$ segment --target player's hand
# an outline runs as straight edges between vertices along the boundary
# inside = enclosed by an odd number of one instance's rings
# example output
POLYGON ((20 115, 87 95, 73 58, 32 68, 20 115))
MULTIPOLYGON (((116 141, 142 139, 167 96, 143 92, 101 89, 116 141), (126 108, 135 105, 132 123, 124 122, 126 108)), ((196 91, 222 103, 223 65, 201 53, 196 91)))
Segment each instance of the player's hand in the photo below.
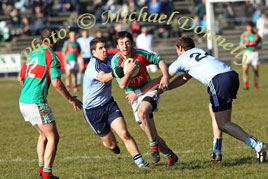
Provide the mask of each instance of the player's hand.
POLYGON ((77 100, 77 96, 72 96, 72 97, 69 101, 73 106, 75 111, 77 111, 77 106, 81 111, 82 107, 82 103, 78 98, 77 100))
POLYGON ((115 67, 112 72, 112 76, 118 78, 122 78, 124 76, 124 72, 123 67, 115 67))
POLYGON ((130 91, 125 93, 127 94, 126 98, 128 99, 129 104, 131 104, 136 100, 138 96, 136 95, 134 91, 130 91))
POLYGON ((135 69, 137 66, 136 60, 135 62, 134 59, 130 58, 128 58, 126 64, 127 62, 127 72, 131 72, 132 73, 135 69))
POLYGON ((168 87, 169 83, 169 76, 167 75, 168 76, 163 76, 161 79, 159 86, 159 88, 162 88, 163 89, 168 87))

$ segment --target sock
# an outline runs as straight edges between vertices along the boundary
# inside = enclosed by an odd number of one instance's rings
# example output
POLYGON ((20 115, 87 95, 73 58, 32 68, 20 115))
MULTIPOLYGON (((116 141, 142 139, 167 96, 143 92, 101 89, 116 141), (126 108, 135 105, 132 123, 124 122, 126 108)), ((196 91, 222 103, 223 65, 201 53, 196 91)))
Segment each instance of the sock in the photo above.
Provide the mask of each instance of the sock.
POLYGON ((166 159, 166 160, 170 162, 171 161, 174 159, 174 155, 173 151, 169 149, 168 153, 164 154, 164 156, 166 159))
POLYGON ((248 88, 248 81, 244 81, 244 87, 247 88, 248 88))
POLYGON ((214 138, 213 143, 213 152, 216 154, 221 154, 222 142, 222 138, 214 138))
POLYGON ((50 177, 51 175, 52 177, 52 169, 48 168, 43 168, 42 178, 45 179, 49 179, 50 177))
POLYGON ((137 166, 139 166, 139 165, 144 163, 144 161, 142 155, 139 153, 135 155, 134 154, 133 159, 134 161, 137 166))
POLYGON ((255 81, 254 84, 254 88, 258 88, 258 81, 255 81))
POLYGON ((79 86, 81 83, 82 78, 83 74, 80 72, 78 72, 77 77, 77 85, 79 86))
POLYGON ((150 148, 153 152, 154 151, 158 150, 158 142, 156 141, 149 141, 150 148))
POLYGON ((42 174, 43 173, 44 163, 43 162, 39 162, 38 165, 39 165, 38 169, 39 167, 39 173, 42 174))
POLYGON ((250 147, 254 149, 255 149, 256 152, 260 152, 261 150, 261 144, 257 139, 252 136, 249 135, 247 139, 245 141, 246 144, 250 147))

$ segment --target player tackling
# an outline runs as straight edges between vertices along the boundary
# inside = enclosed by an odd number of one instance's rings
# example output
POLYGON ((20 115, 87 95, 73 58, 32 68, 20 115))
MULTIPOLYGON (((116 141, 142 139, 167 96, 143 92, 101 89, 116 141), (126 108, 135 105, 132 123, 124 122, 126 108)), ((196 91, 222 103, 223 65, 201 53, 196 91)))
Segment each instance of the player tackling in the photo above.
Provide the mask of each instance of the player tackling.
POLYGON ((33 126, 40 134, 37 145, 37 151, 39 163, 39 172, 38 177, 45 179, 57 179, 58 177, 52 175, 52 166, 56 154, 59 137, 54 116, 47 102, 46 96, 51 82, 53 86, 63 97, 67 99, 70 104, 74 106, 75 112, 77 107, 81 110, 82 104, 75 96, 71 96, 60 79, 61 76, 60 71, 60 62, 53 50, 56 44, 52 42, 57 40, 52 38, 56 36, 56 30, 46 29, 41 34, 41 42, 47 42, 37 49, 37 55, 33 51, 29 56, 29 60, 26 60, 21 70, 20 76, 18 80, 23 85, 19 102, 20 110, 25 120, 30 122, 33 126), (51 43, 48 44, 48 39, 51 43))
POLYGON ((176 49, 178 56, 177 60, 173 62, 169 68, 169 73, 172 77, 179 72, 184 72, 184 74, 179 76, 172 81, 169 86, 169 89, 173 89, 178 87, 184 84, 192 77, 198 80, 205 85, 208 86, 208 92, 210 96, 210 101, 212 109, 215 115, 215 119, 220 130, 230 135, 235 138, 244 142, 250 147, 254 149, 258 155, 258 159, 260 163, 265 162, 266 155, 266 151, 268 147, 266 143, 261 142, 252 136, 246 133, 241 127, 236 124, 231 122, 232 102, 233 99, 236 99, 237 92, 239 87, 239 80, 238 75, 233 69, 216 58, 210 55, 202 49, 196 48, 193 40, 189 37, 180 37, 176 45, 176 49))
POLYGON ((159 95, 157 90, 152 90, 143 94, 141 88, 147 84, 151 81, 150 77, 146 69, 146 66, 153 64, 159 65, 159 67, 163 75, 160 81, 159 88, 166 88, 169 82, 169 77, 166 65, 163 59, 158 55, 150 53, 144 50, 138 49, 134 49, 133 46, 134 41, 132 36, 129 32, 125 31, 120 31, 117 35, 115 42, 117 47, 120 51, 113 56, 112 61, 112 69, 122 66, 122 63, 127 63, 127 70, 123 78, 116 78, 120 88, 125 89, 127 97, 131 104, 134 114, 136 121, 144 131, 147 136, 149 140, 150 148, 152 152, 152 163, 158 163, 160 159, 159 151, 163 153, 166 160, 166 166, 172 166, 178 161, 178 157, 173 152, 171 149, 169 149, 165 142, 158 134, 154 121, 153 116, 153 112, 157 111, 157 107, 159 102, 159 95), (135 77, 133 74, 137 68, 141 69, 140 70, 135 77))
POLYGON ((120 154, 120 149, 117 145, 116 139, 111 129, 112 128, 118 135, 124 143, 128 151, 131 155, 135 163, 139 168, 143 168, 148 166, 144 161, 142 156, 139 151, 135 141, 128 132, 126 124, 122 114, 117 104, 111 95, 112 81, 114 77, 124 77, 123 67, 118 67, 112 71, 110 64, 112 60, 107 58, 108 56, 104 40, 96 38, 90 42, 90 46, 91 52, 93 56, 90 61, 85 72, 84 78, 83 89, 83 101, 84 115, 87 122, 101 139, 105 147, 109 149, 116 154, 120 154))

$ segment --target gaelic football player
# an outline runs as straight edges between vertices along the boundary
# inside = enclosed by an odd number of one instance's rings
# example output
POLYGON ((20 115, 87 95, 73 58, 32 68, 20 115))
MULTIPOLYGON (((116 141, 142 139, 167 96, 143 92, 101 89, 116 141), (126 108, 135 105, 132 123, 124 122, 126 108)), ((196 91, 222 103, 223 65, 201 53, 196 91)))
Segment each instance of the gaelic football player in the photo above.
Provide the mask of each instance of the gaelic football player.
POLYGON ((76 34, 74 31, 70 31, 69 34, 69 40, 66 40, 64 43, 62 51, 63 51, 63 57, 65 61, 66 65, 65 66, 66 77, 65 81, 66 83, 66 87, 69 92, 70 88, 70 78, 72 75, 72 79, 73 91, 76 92, 77 92, 77 74, 78 70, 82 68, 83 70, 83 60, 80 55, 80 47, 78 43, 76 41, 76 34))
POLYGON ((75 96, 71 96, 60 79, 61 76, 60 71, 60 61, 53 51, 55 46, 56 34, 55 30, 46 29, 41 34, 41 41, 44 42, 41 48, 37 49, 37 55, 34 51, 29 55, 29 59, 27 59, 22 68, 20 73, 19 82, 23 85, 19 101, 20 110, 25 120, 30 122, 33 126, 40 134, 37 145, 37 149, 39 164, 39 172, 38 177, 45 179, 50 179, 59 178, 52 175, 52 166, 56 154, 59 137, 54 116, 47 102, 47 96, 50 83, 52 83, 53 87, 64 97, 67 99, 70 104, 74 106, 75 112, 77 107, 81 109, 83 104, 75 96), (51 43, 49 45, 48 39, 51 43))
POLYGON ((149 141, 150 148, 152 152, 152 162, 155 163, 159 162, 160 158, 159 151, 163 153, 166 159, 166 165, 169 166, 173 165, 177 162, 178 158, 171 149, 169 149, 165 142, 158 134, 154 123, 153 114, 154 111, 157 111, 157 107, 159 102, 159 95, 157 90, 153 90, 146 93, 142 95, 141 88, 151 81, 150 77, 146 69, 146 66, 153 64, 159 65, 159 67, 163 75, 160 81, 160 88, 166 88, 169 82, 169 77, 166 65, 163 59, 158 55, 150 53, 144 50, 138 49, 133 48, 134 43, 132 35, 128 31, 123 31, 118 33, 115 42, 116 46, 120 51, 113 56, 112 61, 112 68, 114 69, 121 66, 124 61, 128 60, 127 68, 128 69, 123 78, 116 78, 120 88, 125 89, 126 93, 128 93, 127 97, 131 103, 135 118, 137 122, 144 131, 149 141), (138 68, 138 65, 140 69, 136 76, 132 77, 132 73, 138 68))
POLYGON ((245 32, 241 35, 241 39, 240 44, 243 44, 247 50, 243 55, 242 65, 243 71, 244 89, 247 90, 249 89, 248 78, 248 69, 251 62, 254 74, 254 88, 257 89, 258 87, 259 75, 259 71, 258 73, 260 61, 259 54, 258 50, 260 49, 262 45, 262 41, 259 34, 254 31, 254 26, 253 22, 248 22, 246 26, 246 32, 245 32))
POLYGON ((123 67, 119 67, 115 68, 112 72, 111 65, 111 59, 106 58, 108 57, 106 46, 104 40, 96 38, 90 42, 90 46, 91 52, 93 56, 90 61, 85 72, 83 84, 83 101, 84 115, 87 122, 101 139, 105 147, 117 154, 120 154, 120 149, 117 145, 116 139, 111 129, 111 128, 117 133, 124 143, 128 151, 131 155, 135 163, 139 168, 143 168, 149 166, 144 161, 142 156, 139 151, 135 141, 128 132, 126 124, 122 114, 117 104, 111 95, 111 89, 112 81, 114 77, 124 77, 123 67))
POLYGON ((244 142, 250 147, 256 151, 258 158, 261 163, 265 162, 266 155, 266 151, 268 147, 266 143, 261 142, 252 136, 248 134, 239 126, 231 122, 232 102, 233 99, 236 99, 237 92, 239 87, 239 81, 238 74, 230 67, 209 54, 203 50, 195 47, 194 41, 189 37, 180 37, 176 46, 178 56, 177 60, 173 62, 169 68, 169 73, 172 77, 179 72, 184 72, 184 75, 179 76, 170 83, 169 89, 173 89, 178 87, 184 84, 192 77, 198 80, 208 87, 208 92, 210 96, 210 101, 213 113, 214 113, 217 124, 220 130, 230 135, 235 138, 244 142))

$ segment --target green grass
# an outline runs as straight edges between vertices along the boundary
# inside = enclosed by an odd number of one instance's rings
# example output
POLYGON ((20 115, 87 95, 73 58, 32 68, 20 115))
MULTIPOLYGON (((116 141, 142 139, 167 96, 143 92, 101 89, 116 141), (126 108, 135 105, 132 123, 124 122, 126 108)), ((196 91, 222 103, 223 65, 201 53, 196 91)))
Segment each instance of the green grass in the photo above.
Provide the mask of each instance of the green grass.
MULTIPOLYGON (((90 178, 268 178, 268 164, 257 164, 255 157, 254 150, 250 149, 243 143, 224 134, 223 147, 223 162, 215 164, 208 161, 212 148, 212 137, 211 120, 208 111, 208 96, 205 86, 195 80, 190 80, 187 84, 175 90, 166 92, 162 97, 159 108, 159 112, 155 113, 155 120, 160 136, 165 139, 170 148, 176 152, 179 157, 179 161, 177 165, 171 168, 164 168, 165 161, 162 154, 160 164, 155 165, 151 164, 149 170, 140 170, 136 167, 119 138, 117 137, 121 151, 121 155, 115 155, 104 148, 101 141, 84 119, 81 111, 75 113, 71 105, 51 87, 49 92, 48 101, 56 118, 58 130, 61 137, 53 170, 55 174, 64 179, 77 178, 85 179, 90 178)), ((10 179, 21 178, 35 178, 37 171, 37 162, 36 145, 38 134, 29 123, 24 122, 19 110, 18 101, 20 93, 20 85, 14 80, 0 80, 0 87, 1 98, 0 107, 0 178, 10 179)), ((268 109, 268 65, 262 65, 260 72, 261 77, 259 90, 252 90, 252 71, 250 75, 250 91, 244 91, 240 88, 237 99, 233 104, 233 113, 232 120, 240 125, 249 133, 262 140, 268 141, 268 109)), ((135 139, 146 161, 150 162, 150 156, 148 142, 144 134, 134 120, 131 109, 124 97, 124 92, 114 84, 113 89, 113 95, 125 116, 130 133, 135 139)), ((241 78, 241 70, 238 66, 234 68, 239 72, 241 78)), ((82 89, 77 95, 82 99, 82 89)))

